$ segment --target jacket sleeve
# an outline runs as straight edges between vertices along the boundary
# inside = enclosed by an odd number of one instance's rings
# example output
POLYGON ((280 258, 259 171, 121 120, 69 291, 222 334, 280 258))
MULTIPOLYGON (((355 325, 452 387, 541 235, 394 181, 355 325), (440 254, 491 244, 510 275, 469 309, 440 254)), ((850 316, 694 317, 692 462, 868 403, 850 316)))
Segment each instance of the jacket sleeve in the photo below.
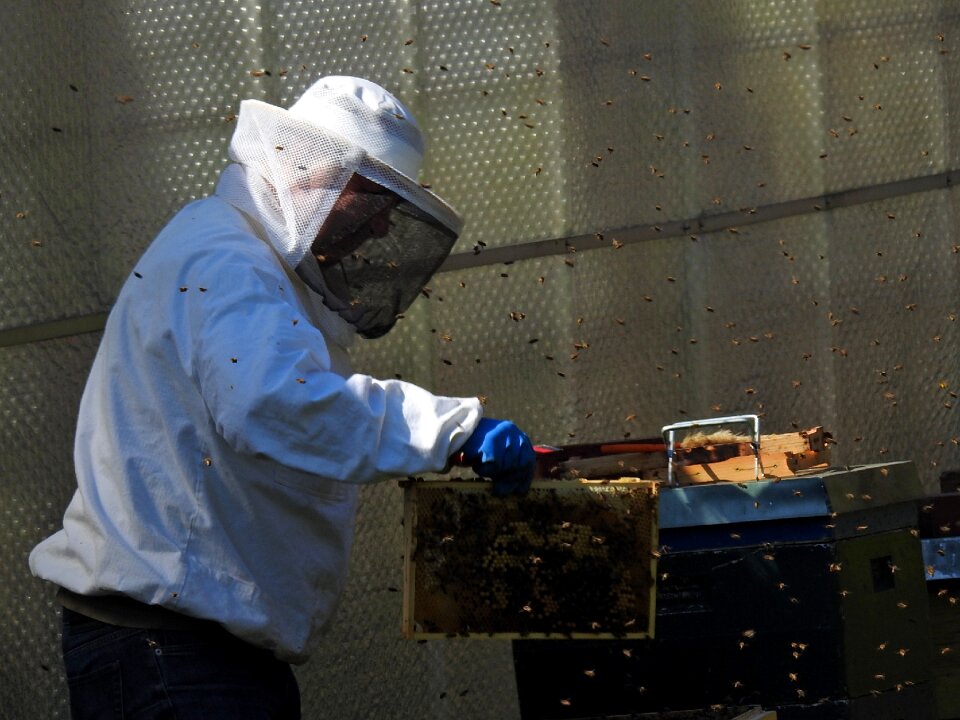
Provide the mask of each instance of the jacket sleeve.
POLYGON ((188 335, 194 378, 217 431, 236 452, 265 456, 290 467, 338 481, 361 483, 425 472, 440 471, 470 435, 483 413, 478 399, 437 396, 413 384, 397 380, 379 380, 363 374, 342 375, 333 371, 326 338, 300 311, 291 281, 280 268, 253 264, 235 259, 222 259, 214 264, 216 276, 202 281, 211 286, 204 293, 193 293, 182 321, 188 335))

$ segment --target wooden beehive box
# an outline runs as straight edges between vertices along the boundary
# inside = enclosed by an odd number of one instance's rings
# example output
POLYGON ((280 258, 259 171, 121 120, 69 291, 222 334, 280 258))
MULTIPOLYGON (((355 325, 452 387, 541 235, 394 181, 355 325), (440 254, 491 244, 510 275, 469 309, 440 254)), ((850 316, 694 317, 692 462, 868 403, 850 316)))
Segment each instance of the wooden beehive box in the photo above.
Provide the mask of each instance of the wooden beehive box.
POLYGON ((402 634, 408 638, 470 637, 475 638, 646 638, 653 637, 656 593, 657 483, 630 478, 601 481, 569 480, 536 480, 525 496, 493 497, 489 483, 451 480, 412 480, 404 482, 404 519, 406 538, 402 634))

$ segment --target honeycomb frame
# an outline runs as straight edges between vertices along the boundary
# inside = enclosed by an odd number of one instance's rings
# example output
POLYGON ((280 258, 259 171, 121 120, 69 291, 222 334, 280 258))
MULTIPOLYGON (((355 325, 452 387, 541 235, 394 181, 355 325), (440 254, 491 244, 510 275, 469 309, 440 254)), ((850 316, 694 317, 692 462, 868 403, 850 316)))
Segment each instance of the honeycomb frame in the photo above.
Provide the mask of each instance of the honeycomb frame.
POLYGON ((496 498, 485 481, 413 480, 404 482, 404 587, 402 631, 405 638, 422 639, 460 637, 502 639, 595 639, 608 638, 641 639, 654 636, 658 526, 658 483, 632 478, 606 480, 536 480, 527 495, 496 498))

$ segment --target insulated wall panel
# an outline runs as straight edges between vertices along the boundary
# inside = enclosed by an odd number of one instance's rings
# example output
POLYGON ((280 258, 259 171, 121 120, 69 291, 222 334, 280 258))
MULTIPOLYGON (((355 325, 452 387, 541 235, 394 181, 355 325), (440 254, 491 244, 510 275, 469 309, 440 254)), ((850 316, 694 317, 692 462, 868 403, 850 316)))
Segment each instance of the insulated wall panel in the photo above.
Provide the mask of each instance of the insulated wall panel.
POLYGON ((817 31, 813 2, 763 4, 752 2, 701 3, 651 2, 641 8, 625 3, 566 5, 561 17, 565 42, 561 44, 569 139, 564 150, 571 156, 568 198, 572 228, 578 233, 635 225, 651 225, 821 193, 822 183, 815 141, 819 133, 819 93, 816 54, 798 51, 790 62, 783 61, 784 48, 811 42, 817 31))
POLYGON ((421 118, 429 139, 424 176, 431 186, 466 216, 465 231, 456 249, 462 251, 513 244, 519 239, 543 239, 565 234, 562 195, 568 172, 562 151, 564 140, 563 108, 565 100, 562 75, 557 71, 556 3, 541 0, 519 3, 423 2, 418 10, 416 97, 424 111, 421 118))
POLYGON ((487 397, 486 413, 493 417, 520 418, 537 442, 552 444, 567 442, 576 426, 572 416, 572 403, 576 393, 575 364, 571 357, 576 351, 571 338, 576 336, 576 322, 570 304, 571 269, 562 258, 551 257, 512 265, 492 266, 460 272, 446 273, 435 278, 431 300, 431 341, 435 347, 435 387, 445 394, 487 397))
POLYGON ((956 441, 960 428, 957 412, 957 357, 960 347, 957 271, 960 259, 955 246, 956 190, 911 195, 881 203, 873 203, 832 213, 830 317, 837 407, 836 430, 846 462, 879 462, 898 457, 913 458, 931 490, 942 468, 955 468, 960 460, 956 441))
MULTIPOLYGON (((936 22, 938 28, 933 32, 938 44, 940 63, 939 74, 941 78, 945 107, 951 110, 960 102, 960 55, 957 51, 957 41, 960 37, 960 8, 957 4, 944 1, 940 3, 938 8, 939 16, 936 22)), ((945 143, 943 164, 950 168, 960 166, 960 121, 952 111, 946 115, 947 133, 945 143)))
POLYGON ((749 413, 758 414, 767 432, 786 432, 818 425, 830 427, 834 415, 831 358, 824 348, 830 337, 829 325, 818 308, 821 296, 827 291, 828 265, 823 215, 811 214, 783 220, 746 226, 735 232, 725 231, 704 235, 687 246, 683 277, 686 304, 681 349, 687 364, 696 417, 749 413))
POLYGON ((639 224, 653 224, 697 214, 689 178, 700 165, 703 139, 691 107, 691 87, 685 72, 692 48, 674 39, 685 36, 685 19, 673 2, 650 2, 641 13, 626 3, 564 3, 559 14, 559 70, 563 80, 565 138, 561 151, 568 170, 564 196, 569 232, 576 235, 639 224))
POLYGON ((90 7, 82 27, 89 50, 83 95, 90 115, 97 119, 97 131, 89 136, 91 203, 98 230, 94 241, 100 249, 99 268, 103 294, 113 299, 139 256, 167 220, 187 202, 210 193, 226 160, 226 149, 241 98, 273 96, 287 79, 278 73, 267 74, 260 14, 244 4, 169 2, 109 2, 90 7))
POLYGON ((227 143, 225 135, 232 126, 220 118, 196 121, 188 127, 165 128, 147 127, 134 132, 111 131, 98 137, 96 147, 100 161, 109 167, 109 172, 102 172, 96 187, 98 242, 101 252, 98 263, 105 294, 115 297, 140 256, 168 220, 187 203, 210 193, 224 164, 227 143))
POLYGON ((684 71, 690 82, 688 106, 696 124, 699 166, 688 177, 698 210, 730 211, 819 194, 823 190, 819 154, 820 51, 815 0, 763 3, 752 0, 705 4, 690 0, 684 4, 691 57, 684 71))
POLYGON ((35 544, 61 527, 62 514, 75 485, 72 463, 72 437, 80 394, 99 339, 97 335, 87 335, 16 347, 0 348, 0 510, 0 542, 4 551, 0 557, 0 603, 4 609, 4 621, 0 626, 0 663, 4 669, 0 686, 0 715, 12 718, 66 718, 66 692, 59 646, 59 615, 51 587, 32 578, 27 562, 28 554, 35 544))
POLYGON ((664 240, 587 253, 578 260, 575 305, 589 343, 577 363, 579 425, 594 441, 629 435, 657 435, 664 424, 719 415, 758 413, 769 433, 828 423, 834 417, 831 354, 822 350, 830 341, 830 326, 817 307, 828 288, 823 218, 818 214, 751 226, 735 234, 726 232, 703 235, 694 240, 664 240), (590 427, 603 427, 599 437, 590 427))
POLYGON ((569 347, 578 357, 569 364, 577 386, 574 422, 578 442, 601 441, 659 436, 660 427, 687 413, 696 413, 698 400, 689 390, 690 371, 685 306, 686 285, 685 258, 689 242, 653 241, 637 246, 613 247, 576 256, 576 266, 569 269, 573 279, 577 348, 569 347))
POLYGON ((257 6, 261 14, 257 37, 262 46, 264 68, 270 75, 258 75, 259 79, 272 78, 272 88, 267 101, 287 107, 315 80, 326 75, 352 75, 374 79, 406 101, 419 119, 415 97, 421 69, 419 61, 418 13, 407 0, 362 0, 350 3, 286 1, 257 6))
POLYGON ((937 0, 924 0, 908 3, 886 0, 871 3, 849 0, 835 3, 820 2, 823 145, 825 190, 832 191, 870 185, 935 172, 945 167, 946 113, 945 77, 940 73, 943 44, 937 36, 941 31, 937 0))
POLYGON ((91 119, 86 115, 82 96, 83 76, 81 39, 70 31, 79 22, 80 14, 72 6, 61 11, 46 5, 19 3, 5 9, 3 26, 0 30, 0 53, 5 69, 3 101, 4 122, 0 130, 0 234, 3 240, 3 260, 0 265, 0 330, 102 309, 95 270, 96 244, 91 242, 90 188, 85 143, 91 119))

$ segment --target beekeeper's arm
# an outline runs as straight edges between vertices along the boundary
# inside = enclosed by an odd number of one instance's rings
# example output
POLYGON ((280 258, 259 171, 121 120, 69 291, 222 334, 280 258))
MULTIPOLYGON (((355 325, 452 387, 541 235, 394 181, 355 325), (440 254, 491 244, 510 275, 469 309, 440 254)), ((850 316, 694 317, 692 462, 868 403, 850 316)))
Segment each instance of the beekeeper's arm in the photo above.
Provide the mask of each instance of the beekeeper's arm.
POLYGON ((470 461, 480 473, 515 485, 517 469, 532 475, 533 452, 528 439, 511 423, 490 420, 481 424, 482 408, 479 399, 437 396, 413 384, 397 380, 380 380, 361 374, 341 375, 333 372, 327 340, 288 299, 294 291, 287 276, 239 259, 222 259, 212 271, 221 280, 207 292, 190 295, 188 317, 198 384, 218 432, 239 452, 262 455, 302 471, 345 482, 365 482, 444 469, 450 457, 462 449, 470 450, 470 461))

